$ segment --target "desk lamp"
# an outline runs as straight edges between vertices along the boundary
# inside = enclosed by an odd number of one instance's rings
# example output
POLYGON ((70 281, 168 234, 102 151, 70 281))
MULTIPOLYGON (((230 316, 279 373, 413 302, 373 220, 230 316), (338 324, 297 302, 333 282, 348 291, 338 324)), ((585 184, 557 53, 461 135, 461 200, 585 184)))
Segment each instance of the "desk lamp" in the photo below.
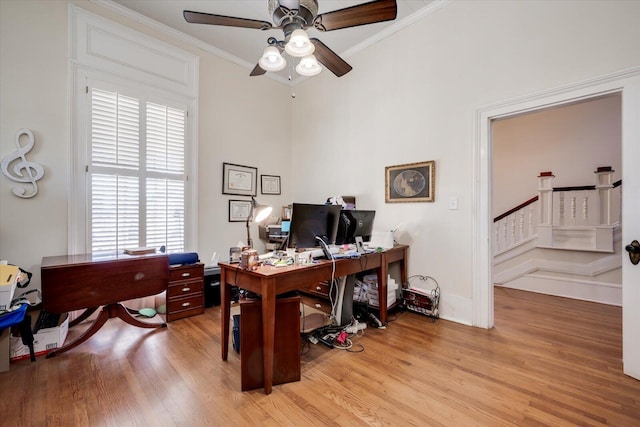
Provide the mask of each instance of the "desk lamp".
POLYGON ((254 197, 251 197, 251 206, 248 217, 246 222, 247 234, 247 245, 251 248, 253 248, 252 241, 250 234, 250 223, 253 221, 257 222, 261 222, 269 216, 272 211, 272 207, 267 205, 262 205, 257 202, 254 197))

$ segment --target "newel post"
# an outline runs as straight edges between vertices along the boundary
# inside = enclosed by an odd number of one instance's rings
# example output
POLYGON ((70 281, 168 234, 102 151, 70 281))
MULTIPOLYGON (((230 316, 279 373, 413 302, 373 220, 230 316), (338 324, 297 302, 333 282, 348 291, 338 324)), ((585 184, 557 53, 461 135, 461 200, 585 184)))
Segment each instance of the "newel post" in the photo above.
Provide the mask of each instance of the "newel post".
POLYGON ((538 228, 538 246, 552 247, 553 217, 553 184, 554 176, 551 171, 546 172, 541 172, 538 177, 539 181, 538 196, 539 203, 538 228))
POLYGON ((612 175, 614 171, 611 166, 605 167, 598 167, 595 172, 596 178, 596 184, 595 186, 597 193, 598 212, 599 216, 596 227, 596 250, 613 252, 613 238, 614 228, 611 219, 611 192, 613 188, 612 179, 612 175))
POLYGON ((597 191, 598 198, 599 216, 597 224, 600 225, 611 225, 611 191, 613 188, 612 179, 612 175, 614 171, 611 166, 605 167, 598 167, 594 173, 596 174, 596 183, 595 187, 597 191))

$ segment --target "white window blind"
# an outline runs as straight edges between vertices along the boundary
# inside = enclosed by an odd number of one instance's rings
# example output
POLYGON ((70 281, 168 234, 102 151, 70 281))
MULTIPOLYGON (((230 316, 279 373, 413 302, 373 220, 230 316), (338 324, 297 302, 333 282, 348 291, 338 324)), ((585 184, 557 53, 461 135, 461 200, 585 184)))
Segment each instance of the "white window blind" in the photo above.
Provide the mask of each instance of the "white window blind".
POLYGON ((130 96, 114 91, 91 86, 90 134, 89 191, 90 215, 89 226, 91 253, 103 253, 138 247, 166 247, 168 252, 184 251, 185 242, 185 125, 186 115, 184 110, 130 96))

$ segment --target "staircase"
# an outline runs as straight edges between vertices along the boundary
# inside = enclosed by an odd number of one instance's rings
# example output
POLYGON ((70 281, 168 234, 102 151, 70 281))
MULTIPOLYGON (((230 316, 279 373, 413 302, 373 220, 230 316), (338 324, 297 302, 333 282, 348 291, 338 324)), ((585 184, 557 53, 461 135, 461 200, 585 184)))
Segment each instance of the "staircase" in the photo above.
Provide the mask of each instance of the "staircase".
POLYGON ((596 184, 578 187, 553 187, 554 175, 550 172, 542 172, 538 177, 539 182, 538 195, 499 216, 494 220, 493 237, 494 258, 493 273, 495 285, 615 305, 621 305, 621 271, 622 255, 620 214, 621 200, 621 182, 611 183, 613 170, 609 167, 600 167, 595 172, 596 184))

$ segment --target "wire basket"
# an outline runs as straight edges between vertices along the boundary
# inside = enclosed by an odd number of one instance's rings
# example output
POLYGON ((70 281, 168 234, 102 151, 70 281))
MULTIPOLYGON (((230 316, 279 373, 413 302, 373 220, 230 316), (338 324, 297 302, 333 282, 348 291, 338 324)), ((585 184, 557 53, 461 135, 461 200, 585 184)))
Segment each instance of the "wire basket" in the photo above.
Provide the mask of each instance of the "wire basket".
POLYGON ((439 318, 439 309, 440 289, 437 281, 432 276, 415 275, 408 278, 402 291, 403 305, 407 310, 428 316, 435 320, 439 318))

